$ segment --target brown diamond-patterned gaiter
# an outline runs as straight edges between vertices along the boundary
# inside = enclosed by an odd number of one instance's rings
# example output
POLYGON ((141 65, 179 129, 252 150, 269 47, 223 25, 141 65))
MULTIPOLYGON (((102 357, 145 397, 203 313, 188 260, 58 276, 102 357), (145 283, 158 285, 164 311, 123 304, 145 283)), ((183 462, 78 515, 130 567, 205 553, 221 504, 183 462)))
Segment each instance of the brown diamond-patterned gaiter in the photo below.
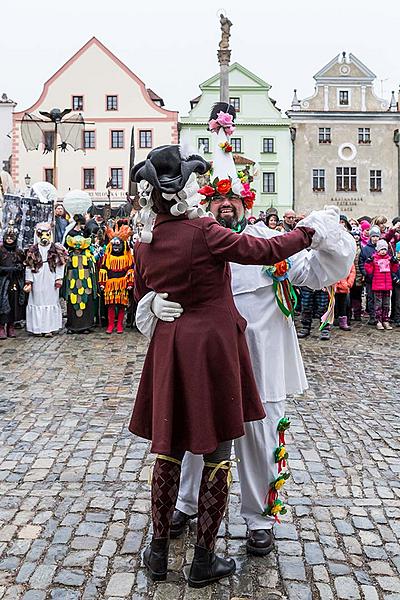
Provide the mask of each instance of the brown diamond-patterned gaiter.
POLYGON ((220 468, 215 471, 214 467, 204 466, 202 476, 199 492, 198 503, 197 545, 212 551, 214 550, 217 533, 226 509, 229 488, 228 481, 229 469, 220 468), (210 474, 214 474, 212 480, 210 480, 210 474))
POLYGON ((152 481, 152 488, 151 492, 152 506, 153 538, 165 538, 169 537, 171 521, 178 494, 181 469, 180 461, 176 461, 172 459, 157 457, 154 467, 152 481))

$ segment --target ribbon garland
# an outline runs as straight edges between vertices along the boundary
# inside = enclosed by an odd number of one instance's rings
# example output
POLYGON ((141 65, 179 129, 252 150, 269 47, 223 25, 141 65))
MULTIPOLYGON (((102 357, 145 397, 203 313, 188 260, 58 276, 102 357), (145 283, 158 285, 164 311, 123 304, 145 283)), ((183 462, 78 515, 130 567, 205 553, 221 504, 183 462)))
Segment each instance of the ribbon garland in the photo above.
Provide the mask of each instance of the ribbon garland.
POLYGON ((272 266, 264 266, 262 270, 265 274, 273 280, 273 288, 275 297, 279 308, 286 318, 290 317, 294 318, 294 312, 297 305, 297 297, 293 287, 289 279, 289 271, 291 267, 291 262, 289 258, 272 266))
POLYGON ((332 325, 334 321, 335 296, 335 286, 328 286, 326 289, 329 299, 327 311, 322 315, 321 320, 321 324, 318 331, 322 331, 327 325, 332 325))

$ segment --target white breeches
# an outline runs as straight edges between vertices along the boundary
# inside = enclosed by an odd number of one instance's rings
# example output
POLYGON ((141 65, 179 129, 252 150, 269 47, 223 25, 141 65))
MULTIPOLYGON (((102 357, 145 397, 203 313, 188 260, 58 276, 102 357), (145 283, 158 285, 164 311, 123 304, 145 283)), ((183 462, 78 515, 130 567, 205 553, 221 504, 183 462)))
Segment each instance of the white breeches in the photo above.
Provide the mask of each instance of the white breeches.
MULTIPOLYGON (((265 500, 270 484, 278 475, 277 466, 275 462, 274 453, 278 445, 278 436, 277 427, 280 419, 284 417, 285 401, 264 403, 265 412, 267 416, 263 420, 245 423, 245 436, 234 441, 235 452, 236 458, 240 460, 237 464, 241 491, 241 513, 249 529, 251 530, 272 528, 275 521, 273 517, 263 517, 262 513, 265 507, 265 500)), ((197 513, 197 499, 203 465, 203 457, 186 452, 182 466, 180 488, 176 508, 189 515, 197 513)))

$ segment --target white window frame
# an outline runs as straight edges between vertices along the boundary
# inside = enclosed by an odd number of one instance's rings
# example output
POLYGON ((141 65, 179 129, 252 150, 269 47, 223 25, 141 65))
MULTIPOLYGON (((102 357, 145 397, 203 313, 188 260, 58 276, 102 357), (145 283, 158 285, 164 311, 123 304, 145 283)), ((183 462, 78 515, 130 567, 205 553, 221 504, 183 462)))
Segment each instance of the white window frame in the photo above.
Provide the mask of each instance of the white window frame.
POLYGON ((231 104, 234 108, 237 113, 241 112, 242 104, 242 100, 240 96, 233 96, 229 98, 229 104, 231 104), (239 108, 237 109, 231 101, 232 99, 239 100, 239 108))
POLYGON ((200 150, 200 141, 203 140, 207 140, 208 144, 208 149, 204 149, 204 153, 209 153, 211 152, 210 147, 210 138, 208 137, 202 136, 204 137, 198 137, 197 140, 197 149, 200 150))
POLYGON ((243 153, 243 138, 239 136, 235 136, 230 138, 229 142, 232 146, 232 153, 239 154, 243 153), (235 150, 233 142, 235 140, 239 140, 240 142, 240 150, 235 150))
POLYGON ((367 145, 371 144, 371 131, 370 127, 359 127, 358 130, 358 143, 362 145, 362 144, 366 144, 367 145))
POLYGON ((277 192, 277 181, 276 172, 274 171, 263 171, 262 176, 262 193, 265 194, 276 194, 277 192), (267 191, 265 188, 265 181, 264 177, 267 175, 273 175, 274 188, 273 191, 267 191))
POLYGON ((275 137, 268 136, 266 136, 262 138, 262 153, 267 154, 275 154, 276 152, 276 141, 275 137), (272 151, 269 151, 265 150, 264 142, 267 140, 271 140, 273 148, 272 151))
POLYGON ((312 191, 315 192, 325 192, 326 188, 326 171, 325 169, 313 168, 311 173, 312 185, 312 191), (313 180, 317 180, 317 185, 314 185, 315 181, 313 180), (320 185, 322 181, 323 181, 323 185, 320 185))
POLYGON ((369 174, 369 178, 370 192, 375 192, 380 193, 383 191, 382 180, 382 169, 370 169, 369 174), (380 184, 379 188, 378 186, 378 181, 380 184), (374 184, 371 183, 374 181, 374 184))
POLYGON ((336 192, 357 192, 358 184, 358 180, 357 167, 349 167, 339 166, 341 167, 336 167, 335 174, 336 192), (342 182, 341 189, 338 188, 338 177, 342 177, 342 182), (352 189, 352 179, 355 178, 355 189, 352 189), (347 178, 349 184, 346 190, 345 183, 345 178, 347 178), (341 171, 340 175, 338 172, 339 168, 341 171), (351 173, 354 169, 355 173, 351 173))
POLYGON ((349 88, 345 88, 341 87, 339 88, 337 88, 337 106, 340 107, 351 107, 351 91, 353 91, 349 88), (348 104, 340 104, 340 92, 347 92, 348 96, 348 104))
POLYGON ((319 127, 318 130, 318 142, 321 144, 330 144, 332 140, 332 128, 330 127, 319 127), (322 140, 321 137, 321 132, 322 134, 322 140))

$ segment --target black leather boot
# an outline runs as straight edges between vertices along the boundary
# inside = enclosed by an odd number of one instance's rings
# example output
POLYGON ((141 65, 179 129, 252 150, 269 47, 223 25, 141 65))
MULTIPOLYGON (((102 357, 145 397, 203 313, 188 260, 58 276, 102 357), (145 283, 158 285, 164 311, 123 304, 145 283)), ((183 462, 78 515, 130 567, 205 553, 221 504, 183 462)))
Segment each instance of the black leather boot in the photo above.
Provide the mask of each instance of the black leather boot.
POLYGON ((194 552, 194 556, 189 575, 188 582, 189 587, 198 588, 205 587, 225 577, 232 575, 236 569, 236 565, 234 559, 225 559, 217 556, 214 552, 195 544, 194 552))
POLYGON ((272 529, 267 529, 265 530, 253 530, 249 531, 249 536, 246 545, 247 552, 252 555, 261 556, 265 556, 269 554, 273 549, 273 536, 272 529))
POLYGON ((185 513, 175 508, 172 519, 170 531, 170 538, 173 539, 179 538, 184 532, 190 520, 197 518, 197 514, 192 515, 188 515, 185 513))
POLYGON ((143 561, 149 571, 153 581, 162 581, 166 580, 167 574, 168 558, 169 542, 168 538, 161 538, 155 539, 153 538, 150 544, 144 552, 143 561))

